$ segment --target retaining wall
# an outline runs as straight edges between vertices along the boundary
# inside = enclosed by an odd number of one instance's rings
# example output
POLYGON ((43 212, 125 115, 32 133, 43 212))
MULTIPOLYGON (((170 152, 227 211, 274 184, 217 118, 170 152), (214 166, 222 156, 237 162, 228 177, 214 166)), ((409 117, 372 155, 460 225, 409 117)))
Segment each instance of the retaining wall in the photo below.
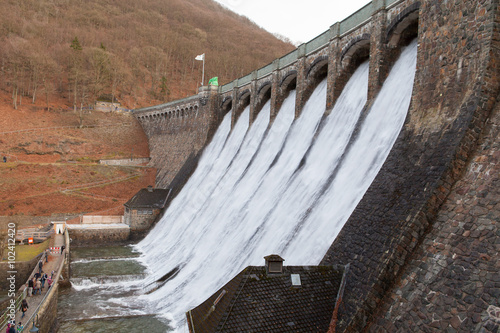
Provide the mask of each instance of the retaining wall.
POLYGON ((113 227, 110 225, 103 226, 95 225, 94 224, 95 228, 69 228, 71 235, 71 246, 93 246, 107 244, 120 244, 125 243, 128 241, 130 234, 130 228, 125 225, 122 227, 113 227))
MULTIPOLYGON (((15 262, 16 280, 15 278, 16 284, 16 291, 24 284, 25 284, 31 273, 37 264, 42 254, 40 254, 31 260, 22 262, 15 262)), ((8 290, 8 283, 7 278, 11 275, 6 272, 10 271, 8 262, 2 262, 0 265, 0 290, 8 290)))

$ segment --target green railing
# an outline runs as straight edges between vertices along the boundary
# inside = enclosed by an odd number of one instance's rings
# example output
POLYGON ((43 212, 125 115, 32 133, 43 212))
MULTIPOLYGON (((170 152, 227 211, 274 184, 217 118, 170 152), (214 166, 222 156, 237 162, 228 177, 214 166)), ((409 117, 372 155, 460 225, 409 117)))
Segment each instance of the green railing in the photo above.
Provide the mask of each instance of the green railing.
MULTIPOLYGON (((331 38, 340 37, 364 24, 368 21, 375 12, 382 8, 388 8, 406 0, 374 0, 364 6, 345 19, 332 25, 332 28, 328 30, 306 43, 301 45, 296 49, 280 58, 276 60, 277 62, 277 69, 281 69, 286 67, 295 62, 299 57, 299 48, 307 55, 328 45, 331 38)), ((226 84, 219 87, 219 93, 226 93, 232 90, 236 87, 240 87, 250 82, 251 74, 250 74, 226 84)), ((273 70, 272 63, 256 70, 257 74, 257 79, 261 78, 267 75, 273 70)))

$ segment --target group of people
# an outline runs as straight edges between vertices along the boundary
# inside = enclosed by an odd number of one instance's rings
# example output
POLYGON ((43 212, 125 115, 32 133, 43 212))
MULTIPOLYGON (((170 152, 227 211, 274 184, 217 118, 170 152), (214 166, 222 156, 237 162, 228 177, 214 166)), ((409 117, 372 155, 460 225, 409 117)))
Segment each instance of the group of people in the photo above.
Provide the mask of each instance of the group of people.
POLYGON ((49 289, 51 287, 53 280, 53 276, 54 272, 49 276, 48 274, 42 271, 41 271, 34 274, 33 278, 29 279, 28 282, 28 290, 27 295, 28 297, 35 296, 38 294, 41 295, 41 291, 45 288, 45 283, 47 283, 49 289))
POLYGON ((15 322, 9 322, 7 325, 6 333, 11 333, 22 332, 24 328, 24 327, 21 322, 19 322, 16 330, 16 326, 15 322))
MULTIPOLYGON (((12 321, 7 324, 7 326, 6 333, 11 333, 22 332, 24 328, 21 321, 19 321, 16 329, 16 325, 15 321, 12 321)), ((26 299, 23 299, 21 305, 20 309, 23 313, 21 318, 25 317, 25 313, 29 307, 27 302, 26 299)))

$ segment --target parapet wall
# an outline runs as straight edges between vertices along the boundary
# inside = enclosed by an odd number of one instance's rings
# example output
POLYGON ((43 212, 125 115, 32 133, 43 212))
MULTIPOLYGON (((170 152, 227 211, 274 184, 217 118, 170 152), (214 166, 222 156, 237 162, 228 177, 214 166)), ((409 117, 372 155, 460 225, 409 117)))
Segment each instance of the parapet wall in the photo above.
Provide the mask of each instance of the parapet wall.
MULTIPOLYGON (((326 113, 331 109, 351 74, 360 62, 370 59, 369 104, 376 95, 401 47, 411 38, 418 37, 417 67, 410 109, 404 126, 385 164, 320 264, 351 264, 338 326, 340 331, 359 332, 370 329, 391 332, 402 328, 391 326, 392 322, 408 320, 410 329, 415 321, 411 314, 390 310, 386 313, 376 313, 376 309, 383 304, 394 304, 390 300, 405 291, 394 289, 406 271, 413 253, 420 253, 421 259, 429 249, 421 247, 438 240, 429 240, 437 216, 447 217, 440 213, 451 192, 458 203, 479 180, 471 180, 470 186, 457 192, 452 192, 454 184, 461 180, 475 153, 495 104, 499 102, 500 26, 498 0, 399 0, 375 0, 345 20, 332 25, 328 31, 272 63, 226 85, 219 87, 217 94, 210 96, 205 120, 186 121, 181 117, 168 121, 158 117, 159 111, 153 111, 146 122, 143 110, 137 114, 149 138, 155 167, 161 169, 159 181, 164 182, 176 172, 194 151, 199 152, 210 138, 209 129, 214 127, 225 113, 232 110, 233 124, 245 106, 250 106, 250 123, 267 100, 271 100, 271 122, 278 112, 282 102, 291 89, 296 89, 296 117, 300 114, 302 107, 319 80, 328 79, 326 113), (168 140, 168 149, 154 150, 154 146, 163 147, 168 140), (392 321, 382 319, 395 313, 392 321)), ((442 316, 436 325, 435 314, 422 312, 421 322, 428 330, 449 328, 461 331, 473 331, 491 326, 489 311, 499 307, 498 300, 484 288, 471 296, 465 284, 454 284, 448 291, 470 295, 458 297, 458 304, 474 302, 477 312, 473 315, 466 306, 458 307, 462 318, 469 316, 476 318, 457 325, 453 316, 442 316)), ((482 217, 498 239, 498 201, 490 198, 489 207, 493 212, 482 217)), ((163 106, 170 111, 188 104, 193 100, 183 100, 163 106)), ((422 294, 412 294, 416 303, 432 303, 422 294)), ((446 260, 462 260, 464 249, 446 260)), ((498 150, 492 149, 492 163, 498 163, 498 150)), ((463 239, 459 239, 448 247, 459 247, 463 239)), ((478 284, 471 276, 467 275, 469 284, 478 284)), ((481 274, 481 269, 490 270, 491 264, 478 267, 481 274)), ((192 98, 199 101, 201 95, 192 98)))

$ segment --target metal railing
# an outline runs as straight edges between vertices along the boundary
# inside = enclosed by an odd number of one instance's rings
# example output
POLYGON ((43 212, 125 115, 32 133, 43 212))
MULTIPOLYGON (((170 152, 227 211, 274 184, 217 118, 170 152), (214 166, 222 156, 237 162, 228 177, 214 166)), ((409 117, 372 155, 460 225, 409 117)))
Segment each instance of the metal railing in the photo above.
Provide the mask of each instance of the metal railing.
MULTIPOLYGON (((21 292, 17 297, 15 301, 15 312, 16 314, 20 307, 21 302, 25 297, 26 299, 27 290, 26 285, 30 279, 32 279, 37 271, 38 271, 38 264, 36 264, 29 277, 26 281, 22 288, 23 288, 21 292)), ((0 329, 3 329, 6 325, 9 320, 10 320, 9 309, 6 309, 0 317, 0 329)), ((46 252, 36 255, 40 257, 37 261, 37 263, 44 260, 46 257, 46 252)))
POLYGON ((51 229, 47 231, 34 231, 34 229, 27 229, 23 230, 18 230, 16 234, 16 241, 23 241, 30 238, 37 239, 42 239, 44 240, 48 238, 54 233, 54 229, 51 229))

